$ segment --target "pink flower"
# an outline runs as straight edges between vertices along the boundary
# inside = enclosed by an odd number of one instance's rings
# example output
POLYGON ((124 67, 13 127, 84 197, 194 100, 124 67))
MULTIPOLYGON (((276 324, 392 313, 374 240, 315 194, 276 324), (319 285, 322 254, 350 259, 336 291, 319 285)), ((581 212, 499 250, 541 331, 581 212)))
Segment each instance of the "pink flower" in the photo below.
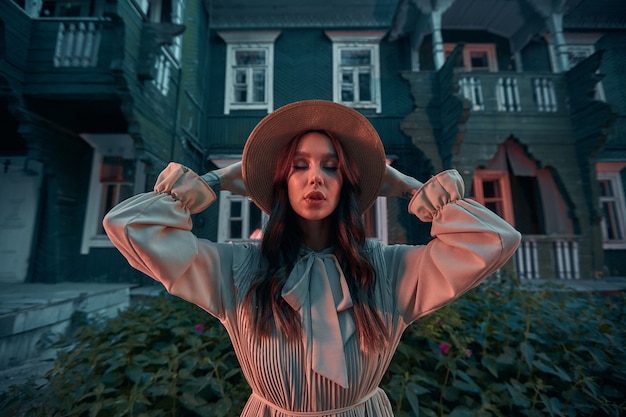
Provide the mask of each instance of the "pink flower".
POLYGON ((466 349, 466 355, 469 357, 471 357, 473 354, 472 350, 470 349, 466 349))
POLYGON ((443 355, 447 355, 449 353, 451 346, 449 343, 445 342, 441 342, 439 345, 439 349, 440 351, 443 355))
POLYGON ((441 326, 442 324, 440 319, 438 319, 436 323, 437 326, 441 326))
POLYGON ((197 332, 203 332, 204 330, 204 325, 202 324, 197 324, 194 326, 194 330, 197 332))

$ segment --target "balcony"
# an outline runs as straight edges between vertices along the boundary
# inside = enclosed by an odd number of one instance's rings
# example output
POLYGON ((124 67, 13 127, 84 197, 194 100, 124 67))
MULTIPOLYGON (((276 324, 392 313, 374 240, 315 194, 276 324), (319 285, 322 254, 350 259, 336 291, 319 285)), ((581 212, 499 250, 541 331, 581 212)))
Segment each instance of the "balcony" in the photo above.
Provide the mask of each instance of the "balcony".
POLYGON ((519 113, 542 113, 548 115, 567 115, 565 87, 562 75, 543 72, 538 73, 528 72, 520 73, 486 72, 473 72, 471 73, 458 73, 458 79, 459 93, 471 102, 471 108, 473 112, 495 112, 512 114, 519 113))
POLYGON ((124 43, 123 33, 114 22, 105 18, 42 18, 32 20, 32 32, 28 46, 28 57, 25 64, 25 94, 45 98, 52 98, 58 96, 91 96, 100 94, 107 95, 114 94, 117 86, 112 69, 121 65, 123 58, 123 48, 118 47, 124 43))
POLYGON ((538 279, 546 279, 575 280, 580 279, 579 256, 579 239, 577 236, 565 235, 524 235, 521 244, 514 256, 516 272, 519 278, 527 280, 538 279))

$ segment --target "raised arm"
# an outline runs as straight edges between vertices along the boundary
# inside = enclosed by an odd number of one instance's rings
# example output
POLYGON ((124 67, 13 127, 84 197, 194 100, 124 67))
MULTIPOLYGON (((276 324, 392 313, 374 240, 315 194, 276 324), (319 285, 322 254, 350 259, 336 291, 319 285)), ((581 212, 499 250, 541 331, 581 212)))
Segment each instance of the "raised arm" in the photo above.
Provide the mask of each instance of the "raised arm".
POLYGON ((460 174, 453 169, 434 176, 412 194, 409 211, 425 222, 432 222, 431 233, 434 239, 422 246, 395 245, 387 247, 385 255, 389 272, 394 279, 399 312, 408 323, 447 304, 478 284, 496 271, 508 261, 518 247, 521 236, 513 227, 496 214, 473 200, 464 198, 464 185, 460 174))
POLYGON ((192 223, 190 215, 205 209, 217 198, 212 186, 219 190, 219 185, 209 185, 194 172, 179 164, 172 163, 158 176, 154 191, 132 197, 116 206, 105 216, 103 224, 108 236, 133 267, 162 283, 169 292, 196 304, 218 317, 223 317, 224 312, 234 301, 233 271, 245 256, 245 248, 226 244, 217 244, 204 239, 198 239, 192 232, 192 223))

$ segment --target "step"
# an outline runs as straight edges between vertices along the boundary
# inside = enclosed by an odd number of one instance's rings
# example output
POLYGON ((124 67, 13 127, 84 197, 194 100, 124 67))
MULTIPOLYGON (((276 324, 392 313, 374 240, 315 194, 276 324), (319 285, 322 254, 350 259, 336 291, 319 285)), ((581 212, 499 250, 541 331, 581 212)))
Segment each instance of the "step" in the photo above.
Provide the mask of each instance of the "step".
POLYGON ((67 282, 54 284, 2 284, 2 292, 0 296, 0 370, 17 366, 42 354, 45 350, 45 342, 51 335, 62 334, 67 330, 75 313, 80 313, 90 317, 98 316, 113 317, 130 305, 130 290, 137 285, 130 284, 82 283, 67 282))

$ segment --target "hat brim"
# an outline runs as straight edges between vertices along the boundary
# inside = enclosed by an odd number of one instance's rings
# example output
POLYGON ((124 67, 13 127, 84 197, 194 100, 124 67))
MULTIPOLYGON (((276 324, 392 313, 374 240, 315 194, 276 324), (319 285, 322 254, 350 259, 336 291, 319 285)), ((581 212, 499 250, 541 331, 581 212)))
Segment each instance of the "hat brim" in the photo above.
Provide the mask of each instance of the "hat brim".
POLYGON ((370 208, 378 196, 381 188, 386 168, 384 148, 377 132, 368 120, 362 114, 351 108, 330 101, 318 100, 308 100, 293 103, 282 107, 269 114, 258 123, 249 136, 244 147, 242 159, 242 174, 246 189, 254 203, 266 213, 270 213, 272 206, 272 187, 273 175, 277 159, 283 148, 296 136, 311 130, 323 130, 331 133, 340 143, 347 157, 353 161, 359 169, 361 193, 357 198, 361 214, 370 208))

